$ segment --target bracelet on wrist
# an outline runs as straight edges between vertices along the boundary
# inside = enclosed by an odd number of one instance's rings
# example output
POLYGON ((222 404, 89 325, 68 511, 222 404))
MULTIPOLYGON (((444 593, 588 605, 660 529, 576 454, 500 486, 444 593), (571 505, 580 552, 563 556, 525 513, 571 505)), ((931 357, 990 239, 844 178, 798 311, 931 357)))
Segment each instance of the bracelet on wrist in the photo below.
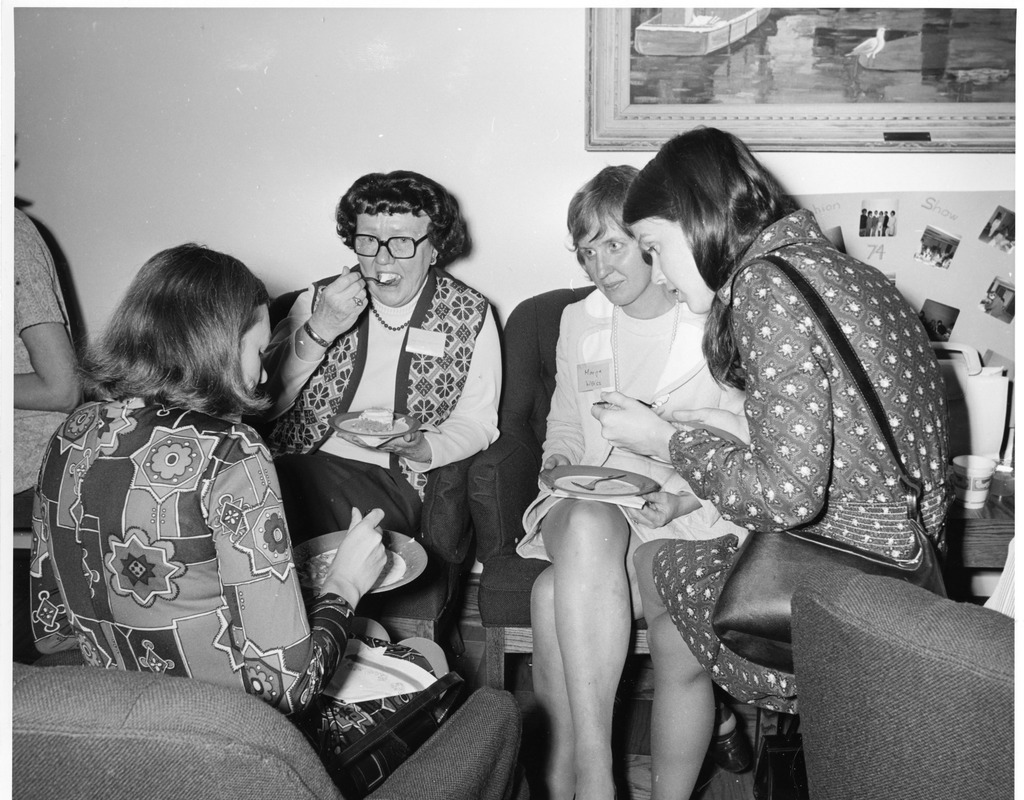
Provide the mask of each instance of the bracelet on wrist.
POLYGON ((308 337, 315 343, 324 348, 328 348, 331 344, 331 342, 316 334, 312 328, 308 320, 303 324, 303 330, 308 337))

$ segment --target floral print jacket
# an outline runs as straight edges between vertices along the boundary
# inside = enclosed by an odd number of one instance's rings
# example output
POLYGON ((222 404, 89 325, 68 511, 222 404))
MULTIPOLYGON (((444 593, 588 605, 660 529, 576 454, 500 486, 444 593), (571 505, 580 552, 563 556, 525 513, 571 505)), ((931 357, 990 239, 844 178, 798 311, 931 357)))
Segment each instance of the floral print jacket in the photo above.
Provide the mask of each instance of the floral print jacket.
POLYGON ((703 430, 676 433, 670 445, 673 463, 699 496, 709 498, 727 519, 752 530, 767 531, 807 526, 857 547, 897 558, 913 558, 918 545, 907 523, 906 501, 898 469, 846 367, 837 359, 813 312, 785 275, 762 257, 773 252, 798 269, 822 296, 857 353, 885 408, 905 465, 922 486, 921 509, 926 533, 938 541, 951 497, 948 466, 947 415, 943 378, 922 323, 891 281, 878 270, 836 250, 821 231, 811 213, 803 209, 769 226, 745 255, 732 282, 719 291, 722 300, 732 305, 732 328, 747 381, 746 409, 751 437, 750 447, 736 447, 703 430))
POLYGON ((193 412, 130 400, 85 404, 70 416, 52 437, 40 473, 33 516, 32 621, 37 648, 46 653, 78 646, 89 663, 100 667, 160 672, 238 687, 288 714, 307 709, 334 672, 345 645, 352 608, 333 593, 314 598, 307 612, 296 574, 276 473, 264 442, 249 426, 193 412))

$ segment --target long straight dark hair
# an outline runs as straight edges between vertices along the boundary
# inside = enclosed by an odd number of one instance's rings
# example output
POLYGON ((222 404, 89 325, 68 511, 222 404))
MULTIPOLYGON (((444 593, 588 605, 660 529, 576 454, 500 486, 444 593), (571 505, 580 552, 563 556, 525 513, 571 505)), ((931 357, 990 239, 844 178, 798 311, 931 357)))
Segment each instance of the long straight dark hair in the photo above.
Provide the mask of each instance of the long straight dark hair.
POLYGON ((137 397, 146 401, 223 417, 257 413, 268 406, 268 400, 246 385, 241 366, 241 338, 258 322, 260 309, 270 301, 265 285, 237 258, 191 243, 160 251, 143 265, 114 312, 102 338, 86 352, 82 366, 84 383, 102 398, 120 400, 137 397))
POLYGON ((773 176, 761 165, 742 141, 732 134, 715 128, 701 127, 676 136, 662 146, 658 153, 641 171, 632 184, 623 209, 623 221, 628 225, 647 218, 660 218, 680 225, 693 254, 699 273, 709 288, 716 293, 705 328, 703 350, 713 376, 721 383, 744 389, 745 381, 731 329, 731 308, 716 294, 730 280, 744 253, 765 228, 795 210, 796 205, 773 176))

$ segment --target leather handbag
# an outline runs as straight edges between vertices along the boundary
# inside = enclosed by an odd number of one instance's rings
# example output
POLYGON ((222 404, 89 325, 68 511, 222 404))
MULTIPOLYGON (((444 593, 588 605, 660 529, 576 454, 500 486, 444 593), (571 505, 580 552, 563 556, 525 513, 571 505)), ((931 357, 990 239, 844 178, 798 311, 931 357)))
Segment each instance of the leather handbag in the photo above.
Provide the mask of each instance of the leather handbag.
POLYGON ((412 695, 355 704, 326 703, 320 707, 319 713, 332 715, 342 723, 332 730, 321 726, 318 736, 312 742, 332 779, 346 798, 362 798, 379 788, 395 770, 417 750, 454 712, 464 698, 464 681, 455 671, 446 674, 425 689, 412 695), (341 736, 336 732, 339 726, 345 729, 341 736))
MULTIPOLYGON (((859 549, 808 530, 795 529, 781 532, 751 532, 737 554, 718 598, 712 618, 712 627, 725 646, 737 654, 761 666, 792 674, 791 599, 798 584, 819 569, 852 568, 872 575, 882 575, 912 583, 945 597, 945 588, 936 551, 923 526, 920 511, 920 484, 906 470, 879 398, 855 352, 822 298, 798 271, 782 259, 771 255, 763 257, 783 271, 805 298, 836 353, 846 365, 873 416, 900 471, 906 495, 906 519, 917 540, 917 556, 905 562, 859 549)), ((850 511, 855 514, 872 515, 870 503, 850 511)), ((883 515, 886 522, 892 525, 892 515, 883 515)))

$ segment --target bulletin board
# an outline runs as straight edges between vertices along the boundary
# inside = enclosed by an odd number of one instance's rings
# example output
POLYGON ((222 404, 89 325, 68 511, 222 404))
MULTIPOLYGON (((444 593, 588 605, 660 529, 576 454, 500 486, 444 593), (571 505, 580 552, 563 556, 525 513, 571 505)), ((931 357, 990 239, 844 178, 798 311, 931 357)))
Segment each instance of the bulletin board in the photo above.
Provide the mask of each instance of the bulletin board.
POLYGON ((895 282, 899 290, 917 312, 933 340, 957 342, 976 348, 985 366, 1004 366, 1012 381, 1014 373, 1015 260, 1014 192, 907 193, 810 195, 797 198, 802 206, 814 212, 823 230, 848 253, 878 268, 895 282))

